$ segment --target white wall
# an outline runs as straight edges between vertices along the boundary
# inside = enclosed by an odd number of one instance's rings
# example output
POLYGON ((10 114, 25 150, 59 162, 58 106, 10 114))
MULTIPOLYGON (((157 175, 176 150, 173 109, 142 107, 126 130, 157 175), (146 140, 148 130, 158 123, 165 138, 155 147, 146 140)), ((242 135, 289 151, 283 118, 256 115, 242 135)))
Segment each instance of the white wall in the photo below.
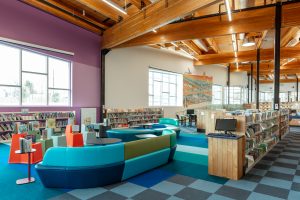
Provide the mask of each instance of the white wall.
MULTIPOLYGON (((226 68, 220 65, 213 65, 201 67, 194 67, 192 59, 176 54, 166 50, 161 50, 148 47, 134 47, 130 48, 114 49, 108 53, 106 57, 105 82, 105 106, 109 108, 135 108, 148 107, 148 72, 149 66, 164 70, 180 73, 185 73, 190 70, 193 74, 203 75, 203 73, 209 76, 213 76, 214 83, 226 86, 227 76, 227 72, 226 68)), ((231 79, 232 85, 247 85, 247 75, 240 73, 231 73, 231 79)), ((165 107, 164 112, 166 117, 175 117, 175 112, 178 111, 183 110, 183 107, 165 107)))
MULTIPOLYGON (((296 83, 281 83, 280 86, 280 92, 286 92, 290 91, 292 92, 296 92, 296 83)), ((274 85, 272 84, 260 84, 260 92, 271 92, 273 91, 274 85)))

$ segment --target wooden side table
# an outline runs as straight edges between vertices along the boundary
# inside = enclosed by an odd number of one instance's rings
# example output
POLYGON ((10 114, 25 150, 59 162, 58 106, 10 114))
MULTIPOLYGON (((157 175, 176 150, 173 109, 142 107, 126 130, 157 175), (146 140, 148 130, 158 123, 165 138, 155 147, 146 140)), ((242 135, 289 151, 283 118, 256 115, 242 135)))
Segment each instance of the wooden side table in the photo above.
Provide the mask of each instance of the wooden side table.
POLYGON ((18 154, 28 154, 28 178, 18 179, 16 182, 16 184, 20 185, 25 184, 26 184, 30 183, 35 182, 35 178, 33 177, 31 177, 31 153, 36 152, 36 149, 31 149, 31 151, 29 152, 21 152, 20 150, 16 150, 15 153, 18 154))

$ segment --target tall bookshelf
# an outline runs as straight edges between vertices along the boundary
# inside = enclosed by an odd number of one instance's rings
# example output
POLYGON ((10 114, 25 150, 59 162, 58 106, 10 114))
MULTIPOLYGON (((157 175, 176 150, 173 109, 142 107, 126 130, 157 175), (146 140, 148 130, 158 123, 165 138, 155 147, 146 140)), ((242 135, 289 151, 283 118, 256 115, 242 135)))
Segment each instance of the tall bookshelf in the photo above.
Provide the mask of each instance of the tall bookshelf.
POLYGON ((26 113, 16 112, 0 112, 0 136, 3 140, 8 139, 8 135, 12 136, 11 135, 11 133, 16 133, 17 131, 17 125, 24 124, 28 125, 28 127, 31 123, 36 122, 38 129, 42 129, 46 128, 46 123, 47 119, 52 118, 56 119, 56 127, 59 128, 65 128, 68 123, 69 118, 75 118, 75 111, 59 111, 55 112, 51 111, 42 111, 40 112, 30 112, 26 113))
POLYGON ((157 123, 159 119, 163 117, 163 109, 161 108, 142 108, 140 109, 107 109, 107 117, 110 121, 112 128, 116 128, 129 127, 145 123, 157 123))

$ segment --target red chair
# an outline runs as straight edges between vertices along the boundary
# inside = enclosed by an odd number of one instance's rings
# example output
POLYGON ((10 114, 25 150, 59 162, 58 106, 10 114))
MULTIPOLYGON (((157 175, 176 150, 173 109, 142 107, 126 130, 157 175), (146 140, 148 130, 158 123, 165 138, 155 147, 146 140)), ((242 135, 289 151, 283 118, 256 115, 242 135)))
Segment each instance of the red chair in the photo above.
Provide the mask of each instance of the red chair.
MULTIPOLYGON (((12 141, 10 149, 9 163, 22 163, 27 164, 28 162, 28 158, 27 154, 16 154, 15 151, 20 149, 19 140, 21 138, 25 138, 27 134, 28 133, 23 133, 21 134, 13 134, 12 137, 12 141)), ((42 144, 38 142, 39 143, 34 143, 32 144, 32 148, 36 149, 36 152, 32 153, 31 156, 31 163, 37 163, 43 160, 42 145, 42 144)))

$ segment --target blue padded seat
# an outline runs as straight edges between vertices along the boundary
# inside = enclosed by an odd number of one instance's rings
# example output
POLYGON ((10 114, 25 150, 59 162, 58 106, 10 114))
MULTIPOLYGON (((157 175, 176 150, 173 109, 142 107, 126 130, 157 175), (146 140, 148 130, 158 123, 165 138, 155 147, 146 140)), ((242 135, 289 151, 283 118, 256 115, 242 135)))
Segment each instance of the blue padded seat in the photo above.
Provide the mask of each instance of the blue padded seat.
POLYGON ((136 135, 147 134, 156 134, 154 130, 150 129, 139 129, 131 128, 128 128, 124 129, 115 129, 107 130, 107 134, 109 138, 118 138, 122 140, 123 142, 127 142, 136 140, 140 139, 136 137, 136 135))
POLYGON ((122 176, 124 168, 124 143, 115 144, 104 146, 94 146, 74 148, 70 147, 62 147, 50 148, 46 153, 43 161, 35 166, 36 169, 43 184, 47 187, 70 188, 68 189, 97 187, 119 182, 122 176))

